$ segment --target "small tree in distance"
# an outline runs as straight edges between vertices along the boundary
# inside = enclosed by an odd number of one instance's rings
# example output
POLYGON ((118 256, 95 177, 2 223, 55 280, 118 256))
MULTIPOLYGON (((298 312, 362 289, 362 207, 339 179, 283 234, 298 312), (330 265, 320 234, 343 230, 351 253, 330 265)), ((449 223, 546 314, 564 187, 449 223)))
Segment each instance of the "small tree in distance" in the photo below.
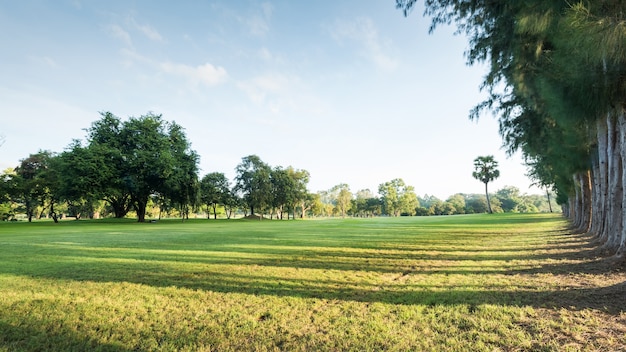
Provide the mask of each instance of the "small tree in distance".
POLYGON ((498 169, 498 163, 491 154, 488 156, 480 156, 474 159, 474 171, 472 174, 473 177, 479 180, 485 184, 485 190, 487 202, 488 209, 489 213, 493 213, 491 206, 488 190, 488 183, 495 179, 499 177, 500 173, 498 169))

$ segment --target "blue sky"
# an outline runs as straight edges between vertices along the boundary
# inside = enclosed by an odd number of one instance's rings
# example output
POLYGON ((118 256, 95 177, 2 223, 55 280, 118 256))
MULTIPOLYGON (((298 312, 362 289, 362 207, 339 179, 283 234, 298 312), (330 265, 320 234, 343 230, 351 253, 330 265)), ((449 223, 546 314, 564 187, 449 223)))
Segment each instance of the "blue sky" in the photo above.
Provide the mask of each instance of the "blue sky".
POLYGON ((493 154, 500 163, 501 177, 489 185, 492 191, 511 184, 525 193, 541 193, 539 189, 530 187, 519 155, 507 159, 502 149, 496 120, 489 114, 474 123, 467 118, 470 109, 485 98, 478 88, 486 68, 466 66, 463 54, 468 45, 464 36, 453 36, 454 28, 442 27, 428 35, 429 20, 418 10, 406 19, 391 0, 309 1, 45 1, 0 1, 0 44, 3 53, 0 68, 0 134, 6 138, 0 149, 0 169, 5 170, 37 150, 62 151, 74 139, 84 139, 86 129, 106 110, 122 118, 154 112, 183 126, 194 149, 201 155, 201 175, 218 170, 232 179, 235 167, 245 155, 255 154, 272 166, 291 166, 311 172, 310 191, 326 190, 339 183, 347 183, 353 192, 367 188, 376 191, 379 184, 401 177, 421 195, 428 193, 444 199, 455 193, 482 193, 485 186, 471 176, 475 156, 493 154))

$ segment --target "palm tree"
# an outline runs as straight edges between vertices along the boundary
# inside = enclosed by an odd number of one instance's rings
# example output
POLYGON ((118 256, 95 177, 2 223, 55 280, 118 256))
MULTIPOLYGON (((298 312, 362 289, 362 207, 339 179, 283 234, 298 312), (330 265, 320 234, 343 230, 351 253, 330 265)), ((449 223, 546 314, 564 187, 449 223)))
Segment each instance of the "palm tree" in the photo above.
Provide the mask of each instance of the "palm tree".
POLYGON ((489 195, 488 190, 488 183, 493 180, 499 177, 500 173, 498 169, 498 163, 491 154, 488 156, 481 156, 477 157, 474 161, 474 170, 475 170, 472 174, 473 177, 479 180, 485 184, 485 190, 487 202, 489 213, 493 213, 490 203, 489 195))

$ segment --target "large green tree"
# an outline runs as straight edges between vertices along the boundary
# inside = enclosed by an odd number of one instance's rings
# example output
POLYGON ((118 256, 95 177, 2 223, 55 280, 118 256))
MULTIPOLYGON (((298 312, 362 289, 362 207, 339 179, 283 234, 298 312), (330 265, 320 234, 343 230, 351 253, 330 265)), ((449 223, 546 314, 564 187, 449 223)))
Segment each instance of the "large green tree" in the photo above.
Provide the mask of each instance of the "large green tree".
POLYGON ((217 219, 217 206, 222 205, 225 207, 229 205, 230 191, 230 186, 227 177, 222 172, 212 172, 203 177, 200 183, 200 196, 201 202, 207 207, 207 218, 211 217, 210 216, 209 208, 213 209, 214 219, 217 219))
POLYGON ((262 214, 263 210, 271 204, 271 167, 255 155, 250 155, 243 158, 241 163, 236 168, 235 186, 234 190, 241 195, 244 202, 250 210, 252 216, 255 214, 255 209, 262 214))
MULTIPOLYGON (((41 208, 42 214, 51 206, 54 212, 53 205, 57 198, 57 196, 54 192, 56 188, 55 172, 51 169, 51 161, 54 157, 53 153, 46 151, 41 151, 21 160, 20 165, 15 168, 15 173, 8 176, 11 178, 8 189, 14 201, 23 204, 29 222, 35 217, 37 208, 41 208)), ((54 219, 56 223, 56 213, 54 219)))
POLYGON ((123 122, 109 111, 101 114, 102 118, 94 123, 88 131, 87 146, 83 147, 75 143, 71 148, 66 158, 79 183, 70 186, 77 192, 81 190, 86 194, 91 194, 107 201, 113 207, 116 217, 124 217, 131 206, 135 209, 139 223, 145 221, 146 209, 150 197, 156 193, 166 197, 179 206, 184 215, 186 208, 195 201, 197 182, 197 169, 198 157, 196 152, 190 149, 190 144, 187 140, 182 127, 173 122, 164 121, 161 115, 149 113, 138 118, 132 117, 123 122))
POLYGON ((404 213, 410 215, 414 215, 417 207, 419 207, 419 202, 413 187, 405 184, 404 180, 398 178, 379 185, 378 191, 381 196, 381 202, 383 206, 383 210, 387 215, 398 216, 404 213))

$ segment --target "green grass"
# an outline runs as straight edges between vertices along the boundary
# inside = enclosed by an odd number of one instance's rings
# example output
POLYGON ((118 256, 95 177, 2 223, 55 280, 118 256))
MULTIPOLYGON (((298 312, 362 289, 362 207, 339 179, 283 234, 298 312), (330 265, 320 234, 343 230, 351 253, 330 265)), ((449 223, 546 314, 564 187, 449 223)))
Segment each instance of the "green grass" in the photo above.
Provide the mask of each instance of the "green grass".
POLYGON ((0 223, 0 351, 92 350, 111 351, 226 351, 255 350, 410 351, 626 350, 625 275, 614 265, 598 257, 587 236, 568 234, 566 222, 558 215, 498 214, 444 217, 355 219, 296 221, 164 221, 148 224, 114 220, 19 223, 0 223))

